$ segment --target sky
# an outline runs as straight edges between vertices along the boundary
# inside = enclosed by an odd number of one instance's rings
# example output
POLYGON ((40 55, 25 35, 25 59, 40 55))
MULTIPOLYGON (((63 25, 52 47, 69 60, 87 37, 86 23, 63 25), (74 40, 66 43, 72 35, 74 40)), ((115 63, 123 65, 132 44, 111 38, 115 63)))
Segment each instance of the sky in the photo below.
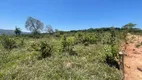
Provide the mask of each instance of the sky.
POLYGON ((52 25, 53 29, 66 30, 75 30, 92 28, 109 27, 113 26, 118 27, 120 27, 130 22, 137 24, 136 28, 141 28, 142 30, 142 0, 0 0, 0 29, 15 29, 15 26, 19 27, 23 31, 27 31, 25 27, 25 23, 28 17, 30 17, 30 16, 39 20, 45 24, 43 25, 52 25))

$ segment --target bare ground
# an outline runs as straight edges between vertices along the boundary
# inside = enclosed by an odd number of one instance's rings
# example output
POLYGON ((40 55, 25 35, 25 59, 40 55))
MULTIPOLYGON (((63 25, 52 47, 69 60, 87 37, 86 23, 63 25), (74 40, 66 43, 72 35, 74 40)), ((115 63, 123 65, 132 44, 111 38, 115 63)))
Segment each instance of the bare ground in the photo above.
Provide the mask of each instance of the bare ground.
POLYGON ((139 44, 142 42, 142 36, 134 35, 129 34, 128 37, 128 44, 126 44, 126 49, 125 53, 126 55, 124 57, 124 80, 142 80, 142 45, 138 47, 135 46, 139 44))

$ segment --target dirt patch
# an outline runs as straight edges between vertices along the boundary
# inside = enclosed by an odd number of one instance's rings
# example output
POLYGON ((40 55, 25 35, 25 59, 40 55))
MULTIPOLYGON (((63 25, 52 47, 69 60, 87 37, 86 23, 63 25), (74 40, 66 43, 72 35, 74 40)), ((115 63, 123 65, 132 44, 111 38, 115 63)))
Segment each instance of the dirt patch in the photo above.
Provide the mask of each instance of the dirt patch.
POLYGON ((126 55, 124 57, 124 80, 142 80, 142 44, 140 47, 136 47, 136 45, 140 44, 142 41, 142 36, 132 35, 128 35, 128 44, 126 44, 126 50, 125 51, 126 55))

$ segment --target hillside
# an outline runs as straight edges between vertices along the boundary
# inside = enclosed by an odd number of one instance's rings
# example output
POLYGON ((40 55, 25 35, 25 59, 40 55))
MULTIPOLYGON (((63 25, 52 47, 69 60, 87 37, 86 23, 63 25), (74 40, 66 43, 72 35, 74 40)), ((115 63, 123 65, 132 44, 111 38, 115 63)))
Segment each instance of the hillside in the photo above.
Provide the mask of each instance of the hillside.
MULTIPOLYGON (((3 34, 10 35, 14 35, 14 33, 15 35, 14 30, 12 30, 0 29, 0 35, 3 34)), ((30 34, 30 32, 23 32, 20 34, 30 34)))
POLYGON ((14 33, 14 31, 12 30, 8 30, 0 29, 0 36, 2 34, 13 35, 14 33))

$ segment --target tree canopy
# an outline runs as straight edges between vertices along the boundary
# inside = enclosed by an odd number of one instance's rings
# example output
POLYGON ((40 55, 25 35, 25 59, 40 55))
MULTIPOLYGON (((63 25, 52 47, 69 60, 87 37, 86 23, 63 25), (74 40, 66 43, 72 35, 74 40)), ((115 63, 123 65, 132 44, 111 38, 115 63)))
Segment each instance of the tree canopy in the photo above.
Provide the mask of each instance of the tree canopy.
POLYGON ((125 25, 121 28, 128 29, 130 29, 135 27, 136 25, 137 24, 129 23, 125 25))
POLYGON ((52 26, 50 25, 46 25, 46 32, 52 34, 54 32, 52 26))
POLYGON ((14 31, 16 35, 20 35, 21 33, 21 29, 16 27, 15 26, 15 30, 14 31))
POLYGON ((27 30, 31 31, 36 34, 41 32, 44 26, 42 25, 44 25, 41 21, 31 17, 28 17, 27 22, 26 20, 25 26, 27 30))

